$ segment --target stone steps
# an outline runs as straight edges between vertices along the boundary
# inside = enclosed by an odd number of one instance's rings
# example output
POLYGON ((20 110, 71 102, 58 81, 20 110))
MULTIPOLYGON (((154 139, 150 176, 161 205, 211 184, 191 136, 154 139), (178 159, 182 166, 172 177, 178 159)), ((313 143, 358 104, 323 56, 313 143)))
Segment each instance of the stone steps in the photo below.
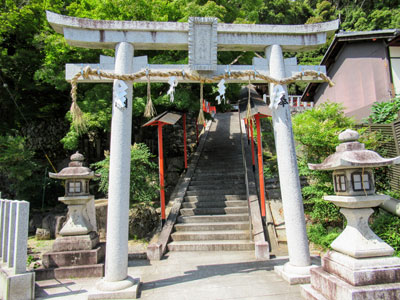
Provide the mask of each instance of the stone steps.
POLYGON ((209 196, 211 195, 191 196, 185 196, 184 198, 185 202, 217 202, 221 201, 240 200, 246 200, 246 195, 225 195, 221 194, 219 195, 215 195, 209 196))
POLYGON ((227 175, 232 176, 244 176, 244 169, 231 168, 227 168, 225 165, 225 168, 219 168, 218 170, 214 170, 206 167, 197 169, 196 170, 194 174, 196 176, 221 176, 221 179, 225 179, 226 174, 227 175))
POLYGON ((242 222, 246 221, 247 222, 249 221, 249 217, 247 213, 243 214, 238 214, 216 215, 208 215, 186 216, 179 216, 178 219, 178 223, 202 223, 229 222, 242 222))
POLYGON ((254 250, 254 243, 250 242, 246 240, 212 240, 208 241, 175 241, 171 242, 168 246, 169 251, 247 251, 254 250))
POLYGON ((200 202, 202 201, 184 202, 182 205, 183 208, 212 208, 233 207, 246 207, 248 206, 247 201, 243 200, 231 200, 229 201, 212 201, 206 202, 207 201, 200 202))
POLYGON ((245 190, 240 190, 233 189, 229 190, 211 190, 191 191, 187 191, 186 194, 188 196, 207 196, 222 195, 226 196, 227 195, 239 195, 243 198, 240 199, 246 199, 247 195, 246 197, 245 190))
POLYGON ((202 173, 196 174, 196 172, 192 178, 192 180, 197 181, 202 181, 209 180, 210 184, 211 183, 215 180, 244 180, 245 178, 244 174, 243 173, 239 174, 232 174, 228 172, 227 173, 221 174, 204 174, 206 173, 200 174, 202 173))
POLYGON ((181 215, 184 216, 206 215, 212 215, 237 214, 248 213, 248 208, 247 206, 245 207, 220 207, 214 208, 210 207, 202 208, 182 208, 180 211, 181 215))
POLYGON ((229 180, 214 180, 211 182, 208 180, 192 180, 190 184, 190 187, 199 186, 209 186, 213 185, 214 186, 218 186, 223 184, 238 185, 244 185, 245 183, 244 179, 242 180, 233 179, 229 180))
POLYGON ((240 141, 237 135, 232 135, 232 130, 238 131, 238 122, 232 123, 230 119, 222 117, 222 123, 217 122, 212 124, 205 146, 199 160, 195 171, 185 195, 177 222, 174 228, 175 232, 171 236, 172 242, 168 244, 169 251, 221 251, 254 250, 254 245, 251 241, 249 234, 249 220, 244 171, 242 160, 240 141))
POLYGON ((172 234, 172 239, 175 241, 191 241, 226 240, 244 240, 249 239, 249 234, 248 230, 213 230, 209 231, 182 231, 176 232, 172 234))
POLYGON ((190 186, 188 187, 188 191, 209 191, 207 190, 216 191, 234 191, 243 192, 243 189, 244 191, 246 187, 245 184, 234 185, 224 184, 220 185, 216 185, 208 184, 210 185, 196 186, 190 186))
POLYGON ((185 223, 177 224, 176 223, 175 228, 177 232, 186 231, 194 231, 196 230, 200 232, 200 231, 221 230, 248 230, 249 228, 249 223, 247 222, 209 222, 207 223, 185 223))

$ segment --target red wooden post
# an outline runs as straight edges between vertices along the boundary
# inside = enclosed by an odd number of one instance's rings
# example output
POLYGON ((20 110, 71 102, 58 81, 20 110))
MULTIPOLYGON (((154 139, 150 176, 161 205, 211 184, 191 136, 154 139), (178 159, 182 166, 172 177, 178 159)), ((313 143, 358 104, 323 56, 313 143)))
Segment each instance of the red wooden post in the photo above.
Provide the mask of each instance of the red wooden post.
POLYGON ((184 113, 183 116, 183 131, 184 147, 184 159, 185 169, 187 169, 187 142, 186 125, 186 113, 184 113))
POLYGON ((253 123, 251 119, 250 122, 250 126, 251 142, 252 158, 253 171, 255 171, 255 152, 254 145, 253 128, 253 123))
POLYGON ((163 148, 163 144, 162 129, 163 123, 159 122, 158 125, 158 140, 159 160, 159 170, 160 190, 161 210, 162 227, 165 223, 165 218, 166 220, 165 211, 165 201, 164 180, 164 167, 163 148))
POLYGON ((258 163, 259 179, 260 191, 261 211, 262 217, 266 218, 265 217, 266 215, 265 202, 265 188, 264 184, 263 163, 262 151, 261 136, 260 121, 260 117, 259 115, 255 115, 257 131, 257 135, 258 153, 258 163))
POLYGON ((245 125, 247 138, 248 140, 248 144, 250 144, 249 128, 249 123, 247 119, 243 119, 245 120, 245 125))
POLYGON ((196 142, 198 145, 199 141, 199 134, 198 127, 198 123, 197 118, 195 123, 196 131, 196 142))

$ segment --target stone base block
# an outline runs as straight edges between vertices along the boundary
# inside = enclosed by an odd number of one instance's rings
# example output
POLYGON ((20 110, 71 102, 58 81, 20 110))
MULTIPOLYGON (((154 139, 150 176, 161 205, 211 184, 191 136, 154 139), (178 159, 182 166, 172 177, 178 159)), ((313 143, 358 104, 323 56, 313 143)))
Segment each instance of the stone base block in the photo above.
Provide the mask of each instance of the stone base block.
MULTIPOLYGON (((400 299, 400 283, 381 284, 362 286, 353 286, 337 277, 324 271, 322 267, 311 269, 311 286, 313 290, 313 294, 316 295, 320 294, 327 299, 332 300, 354 300, 377 299, 393 300, 400 299)), ((304 292, 306 292, 310 290, 309 286, 304 292)), ((323 298, 314 298, 315 299, 325 299, 323 298)))
POLYGON ((361 286, 374 284, 393 283, 400 282, 400 258, 396 257, 382 257, 357 259, 335 251, 329 251, 322 259, 322 266, 325 272, 336 275, 341 279, 354 286, 361 286))
POLYGON ((299 272, 300 274, 294 272, 290 272, 284 267, 286 266, 276 266, 274 267, 274 271, 281 277, 291 285, 301 284, 310 283, 310 269, 315 268, 317 267, 313 265, 312 266, 308 266, 300 269, 304 269, 302 273, 299 272))
POLYGON ((302 285, 301 288, 301 294, 302 298, 309 300, 330 300, 326 298, 321 294, 317 291, 312 288, 311 284, 306 284, 308 285, 302 285))
POLYGON ((87 300, 108 299, 137 299, 139 295, 141 283, 139 278, 132 278, 128 277, 128 279, 132 281, 133 283, 134 284, 129 287, 124 289, 119 290, 107 291, 101 291, 97 289, 93 291, 89 291, 87 300))
POLYGON ((35 270, 36 276, 36 280, 60 279, 71 278, 77 278, 100 277, 104 277, 104 264, 96 264, 94 265, 88 265, 68 266, 56 268, 40 268, 35 270))
POLYGON ((11 270, 0 268, 0 299, 9 300, 21 300, 19 299, 29 300, 34 299, 35 291, 35 272, 28 272, 21 274, 12 274, 11 270))
POLYGON ((261 261, 270 259, 269 247, 269 243, 264 241, 265 242, 255 242, 255 255, 256 259, 261 261))
POLYGON ((99 263, 103 261, 105 256, 105 243, 101 243, 96 249, 90 250, 64 251, 66 252, 50 252, 43 254, 42 258, 43 266, 46 268, 51 268, 67 266, 86 265, 94 265, 99 263))
POLYGON ((58 237, 54 242, 52 250, 55 252, 71 251, 82 250, 90 250, 96 247, 99 242, 99 238, 97 233, 93 231, 86 235, 72 236, 66 236, 58 237))
POLYGON ((162 245, 157 243, 153 243, 155 244, 150 244, 147 248, 147 257, 150 261, 157 260, 161 260, 162 256, 163 256, 162 249, 162 245))

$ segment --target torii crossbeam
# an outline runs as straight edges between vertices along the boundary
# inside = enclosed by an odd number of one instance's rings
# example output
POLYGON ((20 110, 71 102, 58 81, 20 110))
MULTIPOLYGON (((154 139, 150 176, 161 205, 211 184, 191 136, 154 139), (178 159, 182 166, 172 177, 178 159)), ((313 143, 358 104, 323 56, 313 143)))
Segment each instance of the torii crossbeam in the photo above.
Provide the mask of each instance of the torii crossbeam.
MULTIPOLYGON (((338 29, 338 20, 325 23, 300 25, 219 24, 216 18, 189 18, 189 23, 132 21, 114 21, 94 20, 64 16, 47 11, 47 18, 54 30, 63 35, 69 44, 73 46, 89 48, 116 49, 115 58, 104 57, 90 67, 109 71, 114 74, 131 74, 143 69, 162 70, 172 69, 201 74, 204 78, 229 73, 236 70, 252 71, 282 79, 295 72, 311 69, 318 72, 317 76, 298 78, 304 81, 319 81, 323 79, 318 74, 325 74, 324 67, 298 66, 294 59, 284 60, 281 51, 308 51, 316 48, 325 43, 328 37, 338 29), (147 65, 147 58, 134 57, 134 50, 188 50, 189 65, 147 65), (217 51, 264 51, 267 59, 255 59, 252 66, 217 66, 217 51)), ((97 284, 98 291, 108 295, 121 292, 126 299, 130 289, 135 297, 134 280, 127 276, 128 256, 128 221, 130 158, 132 106, 132 81, 125 81, 122 85, 126 87, 126 106, 119 104, 117 95, 121 88, 120 80, 114 80, 113 113, 110 152, 110 171, 107 238, 105 278, 97 284)), ((296 157, 289 106, 278 105, 272 110, 272 114, 280 180, 288 243, 289 259, 283 270, 284 277, 303 277, 309 275, 310 261, 296 157)), ((81 71, 85 64, 66 64, 66 79, 71 80, 76 72, 81 71)), ((112 82, 112 80, 94 75, 80 80, 94 82, 112 82)), ((227 82, 248 82, 248 76, 233 79, 228 77, 227 82)), ((151 78, 152 82, 157 81, 166 82, 169 78, 151 78)), ((182 77, 181 82, 193 82, 182 77)), ((270 92, 274 91, 274 87, 271 83, 270 92)), ((271 95, 270 100, 276 95, 271 95)))

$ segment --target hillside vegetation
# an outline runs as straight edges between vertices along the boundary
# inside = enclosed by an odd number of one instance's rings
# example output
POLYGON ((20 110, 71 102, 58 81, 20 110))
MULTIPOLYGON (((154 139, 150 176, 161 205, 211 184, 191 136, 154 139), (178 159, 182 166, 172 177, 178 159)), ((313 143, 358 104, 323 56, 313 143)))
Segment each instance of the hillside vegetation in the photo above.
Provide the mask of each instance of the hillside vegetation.
MULTIPOLYGON (((60 194, 59 185, 44 179, 44 175, 53 168, 46 157, 56 166, 70 155, 72 150, 83 150, 81 141, 84 137, 91 143, 97 140, 104 140, 104 148, 109 147, 106 143, 110 130, 112 89, 110 84, 80 84, 78 100, 88 124, 88 131, 81 137, 73 128, 68 110, 70 105, 70 85, 64 79, 65 63, 79 63, 98 62, 100 54, 114 56, 114 50, 98 50, 70 47, 61 34, 56 34, 46 21, 45 11, 48 10, 65 15, 97 19, 167 21, 186 22, 189 16, 216 16, 220 22, 235 23, 282 24, 299 24, 321 22, 341 18, 341 30, 371 30, 400 27, 400 1, 380 0, 334 0, 330 1, 312 0, 219 0, 215 1, 195 0, 41 0, 3 0, 0 7, 0 189, 5 197, 30 200, 33 205, 40 205, 42 198, 48 203, 54 202, 54 195, 60 194)), ((176 91, 175 102, 171 104, 166 94, 168 88, 167 84, 152 84, 152 98, 159 113, 170 107, 191 111, 198 111, 199 85, 179 85, 176 91)), ((148 55, 150 63, 187 63, 187 53, 183 51, 136 51, 135 56, 148 55)), ((144 122, 143 114, 146 100, 146 85, 134 83, 133 131, 137 133, 144 122)), ((238 57, 237 64, 249 64, 256 53, 223 52, 218 55, 218 64, 229 64, 238 57)), ((305 53, 284 53, 287 57, 297 55, 300 64, 318 64, 328 44, 316 51, 305 53)), ((214 99, 216 95, 216 86, 205 85, 205 99, 214 99)), ((232 84, 227 88, 227 98, 234 100, 240 87, 232 84)), ((290 87, 292 92, 300 92, 304 85, 294 85, 290 87)), ((134 136, 134 142, 142 142, 140 135, 134 136)))

